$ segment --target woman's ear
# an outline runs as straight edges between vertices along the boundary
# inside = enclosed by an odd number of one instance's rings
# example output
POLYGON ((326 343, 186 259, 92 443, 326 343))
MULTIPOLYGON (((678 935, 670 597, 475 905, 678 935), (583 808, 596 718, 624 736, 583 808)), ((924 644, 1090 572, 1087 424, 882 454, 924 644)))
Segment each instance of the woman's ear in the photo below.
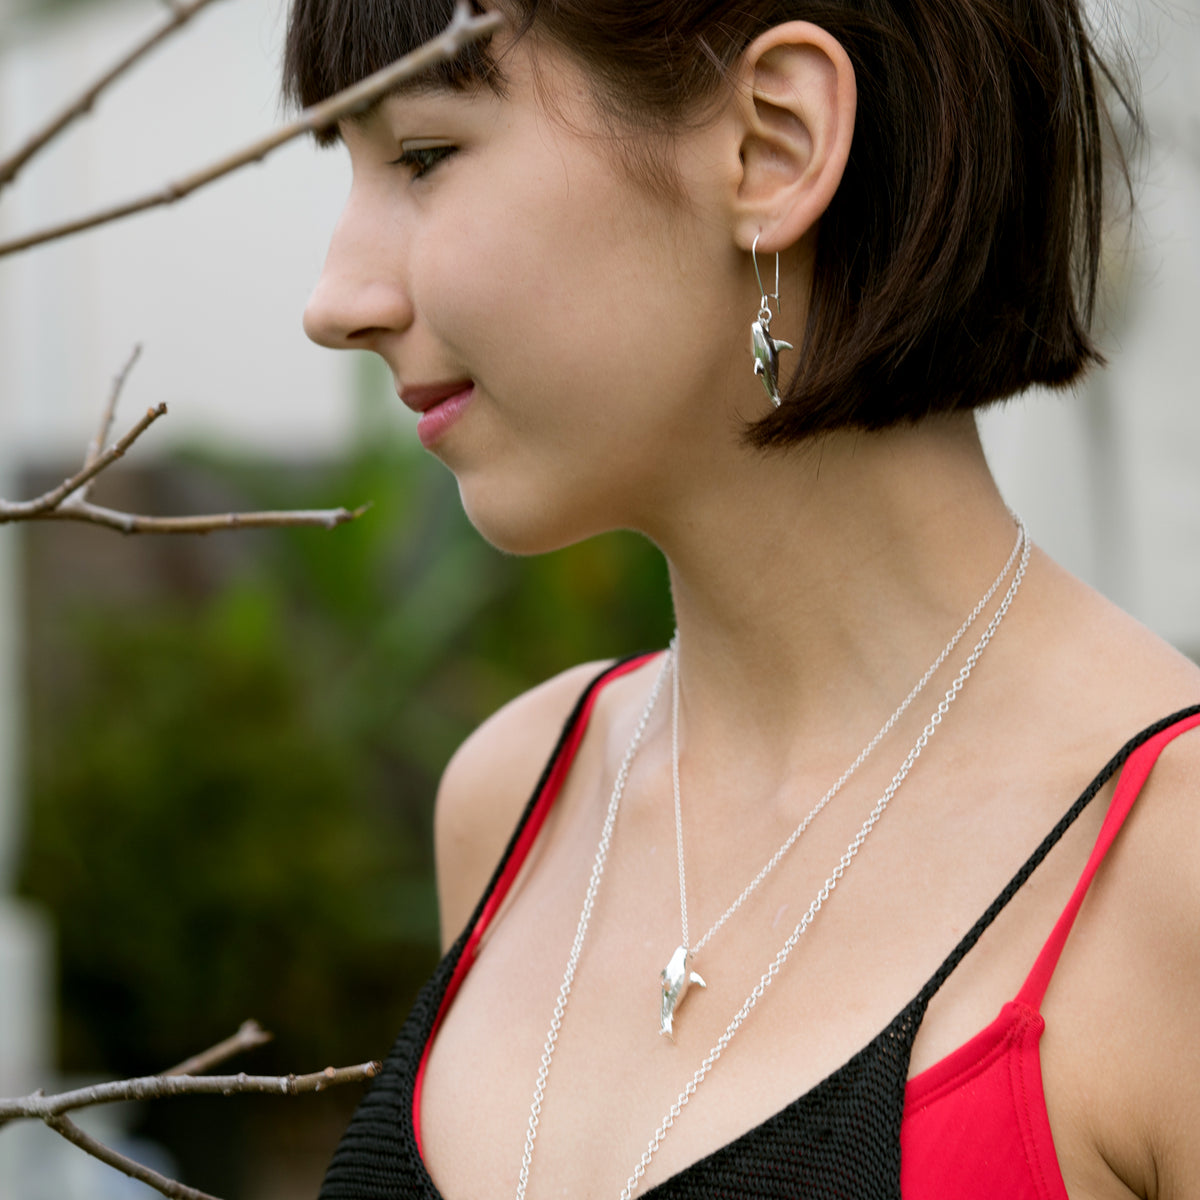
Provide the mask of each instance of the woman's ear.
POLYGON ((842 178, 853 135, 856 106, 856 85, 853 67, 842 45, 826 31, 809 23, 796 21, 774 26, 750 44, 741 59, 741 78, 735 92, 740 142, 741 175, 733 210, 738 244, 748 250, 757 234, 761 251, 783 250, 800 240, 826 210, 842 178))

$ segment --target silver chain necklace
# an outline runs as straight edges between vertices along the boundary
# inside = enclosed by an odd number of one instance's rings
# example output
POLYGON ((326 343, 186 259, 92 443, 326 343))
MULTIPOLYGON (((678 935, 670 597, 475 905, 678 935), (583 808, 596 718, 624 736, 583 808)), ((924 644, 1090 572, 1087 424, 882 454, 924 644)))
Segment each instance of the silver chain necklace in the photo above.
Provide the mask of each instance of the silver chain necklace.
POLYGON ((969 615, 906 697, 850 765, 816 803, 756 875, 694 945, 690 944, 679 766, 679 651, 677 630, 670 645, 672 668, 672 775, 681 920, 681 940, 660 976, 660 1034, 673 1038, 673 1023, 679 1007, 692 984, 704 988, 707 984, 691 967, 694 958, 761 884, 805 832, 815 818, 840 791, 921 693, 989 603, 1010 571, 1021 550, 1026 535, 1018 517, 1018 533, 1012 551, 1001 570, 969 615))
MULTIPOLYGON (((1032 548, 1023 524, 1016 518, 1019 530, 1017 544, 1021 552, 1018 570, 992 619, 901 766, 800 921, 661 1122, 621 1193, 620 1200, 629 1200, 674 1123, 763 995, 837 884, 942 721, 999 626, 1023 580, 1032 548)), ((674 642, 666 654, 616 776, 575 935, 543 1047, 532 1100, 515 1200, 525 1200, 541 1111, 555 1050, 607 859, 620 802, 631 767, 660 694, 667 670, 674 669, 676 648, 674 642)))
POLYGON ((620 1195, 620 1200, 630 1200, 666 1135, 750 1013, 765 993, 857 854, 948 712, 1007 612, 1024 578, 1032 547, 1023 524, 1017 517, 1019 529, 1020 561, 1013 579, 991 620, 902 764, 808 908, 760 979, 679 1095, 653 1136, 620 1195))
POLYGON ((654 684, 616 776, 575 935, 543 1048, 528 1121, 524 1151, 515 1200, 524 1200, 547 1080, 561 1025, 570 996, 573 981, 604 870, 617 814, 630 769, 659 696, 672 656, 669 651, 664 657, 654 684))

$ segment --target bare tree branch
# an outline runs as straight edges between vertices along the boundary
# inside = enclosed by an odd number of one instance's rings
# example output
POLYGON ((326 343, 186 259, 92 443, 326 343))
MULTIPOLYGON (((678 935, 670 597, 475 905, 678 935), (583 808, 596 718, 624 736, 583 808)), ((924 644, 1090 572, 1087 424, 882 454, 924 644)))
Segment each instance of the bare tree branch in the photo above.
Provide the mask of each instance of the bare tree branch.
POLYGON ((249 1076, 201 1077, 195 1073, 272 1039, 255 1021, 245 1021, 235 1035, 160 1075, 97 1085, 47 1097, 41 1090, 16 1100, 0 1100, 0 1126, 18 1119, 39 1119, 65 1139, 106 1164, 146 1184, 173 1200, 218 1200, 208 1194, 168 1178, 126 1156, 85 1133, 63 1113, 115 1101, 154 1099, 180 1095, 253 1093, 291 1095, 314 1093, 339 1084, 368 1081, 376 1076, 381 1066, 376 1062, 318 1072, 302 1076, 268 1077, 249 1076))
POLYGON ((162 1099, 185 1095, 218 1095, 253 1094, 296 1095, 319 1092, 333 1086, 372 1080, 379 1071, 380 1063, 369 1062, 342 1068, 328 1067, 321 1071, 303 1075, 271 1076, 254 1076, 243 1073, 225 1076, 155 1075, 98 1084, 48 1096, 39 1091, 20 1098, 0 1100, 0 1122, 22 1119, 45 1119, 82 1108, 117 1102, 162 1099))
POLYGON ((59 113, 34 133, 10 156, 0 161, 0 190, 12 182, 27 163, 76 120, 90 111, 102 93, 149 52, 184 26, 214 0, 190 0, 190 3, 170 3, 168 7, 172 15, 102 74, 59 113))
POLYGON ((344 118, 364 111, 401 84, 437 63, 452 59, 465 46, 497 30, 503 23, 503 17, 495 11, 473 17, 465 0, 459 0, 452 21, 442 33, 398 61, 328 99, 303 111, 297 119, 236 152, 142 197, 103 209, 91 215, 0 243, 0 258, 35 246, 60 239, 147 210, 172 203, 242 167, 264 160, 270 153, 303 134, 325 130, 344 118))
POLYGON ((166 1076, 189 1075, 200 1075, 232 1057, 270 1042, 273 1036, 253 1020, 246 1020, 235 1034, 205 1051, 191 1057, 180 1064, 162 1073, 166 1076))
POLYGON ((150 1186, 172 1200, 218 1200, 218 1198, 173 1180, 116 1151, 86 1133, 66 1117, 50 1117, 45 1120, 47 1126, 87 1153, 119 1171, 150 1186))
POLYGON ((45 520, 67 520, 102 525, 127 534, 146 533, 201 533, 250 528, 311 527, 331 529, 360 517, 371 507, 368 503, 355 509, 293 510, 166 517, 135 515, 97 505, 87 499, 93 479, 119 459, 153 423, 168 412, 164 402, 150 409, 122 438, 105 450, 100 449, 110 429, 121 390, 141 351, 138 346, 117 376, 104 411, 97 437, 90 442, 82 469, 33 500, 16 502, 0 499, 0 525, 20 521, 45 520))

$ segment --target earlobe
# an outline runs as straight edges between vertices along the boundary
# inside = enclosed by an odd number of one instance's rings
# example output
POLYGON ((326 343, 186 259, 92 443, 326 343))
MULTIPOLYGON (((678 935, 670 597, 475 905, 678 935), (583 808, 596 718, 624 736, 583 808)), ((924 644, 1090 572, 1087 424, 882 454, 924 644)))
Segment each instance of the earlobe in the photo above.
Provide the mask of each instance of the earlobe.
POLYGON ((734 203, 737 243, 747 249, 758 235, 760 250, 783 250, 800 240, 816 223, 836 193, 847 161, 854 128, 856 89, 853 66, 841 44, 824 30, 806 22, 789 22, 769 29, 749 46, 742 58, 743 81, 737 95, 741 133, 740 147, 741 175, 734 203))

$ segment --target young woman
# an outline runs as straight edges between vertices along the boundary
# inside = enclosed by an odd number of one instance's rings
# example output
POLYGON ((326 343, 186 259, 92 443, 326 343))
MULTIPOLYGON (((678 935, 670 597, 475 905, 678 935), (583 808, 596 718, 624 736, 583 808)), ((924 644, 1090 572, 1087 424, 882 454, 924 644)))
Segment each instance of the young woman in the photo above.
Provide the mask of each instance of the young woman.
MULTIPOLYGON (((1076 0, 745 0, 702 4, 503 1, 507 27, 488 44, 341 127, 354 184, 305 320, 313 339, 382 355, 427 447, 455 473, 469 518, 503 550, 540 553, 615 527, 642 531, 667 557, 679 634, 665 654, 572 669, 501 710, 464 745, 446 770, 435 818, 445 957, 331 1165, 323 1197, 517 1197, 1119 1198, 1200 1196, 1200 756, 1199 670, 1037 551, 995 488, 977 438, 973 410, 1036 383, 1068 383, 1099 358, 1086 332, 1098 256, 1102 110, 1095 57, 1076 0)), ((445 26, 449 0, 295 0, 286 69, 290 95, 308 104, 380 66, 445 26)))

